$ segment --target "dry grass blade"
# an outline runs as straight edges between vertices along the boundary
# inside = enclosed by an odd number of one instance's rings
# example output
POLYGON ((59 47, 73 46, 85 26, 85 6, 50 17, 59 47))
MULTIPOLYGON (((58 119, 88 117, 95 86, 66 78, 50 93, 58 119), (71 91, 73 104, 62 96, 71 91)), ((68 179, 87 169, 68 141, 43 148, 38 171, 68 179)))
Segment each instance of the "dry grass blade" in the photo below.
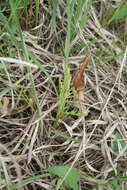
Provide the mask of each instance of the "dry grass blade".
POLYGON ((0 57, 0 61, 2 61, 10 63, 15 63, 21 65, 29 66, 34 68, 38 68, 38 66, 28 62, 20 60, 13 58, 4 57, 0 57))
POLYGON ((32 154, 33 147, 36 140, 36 138, 39 126, 39 123, 37 123, 36 127, 34 124, 33 128, 35 128, 34 132, 33 133, 29 147, 28 158, 28 164, 31 162, 32 154))

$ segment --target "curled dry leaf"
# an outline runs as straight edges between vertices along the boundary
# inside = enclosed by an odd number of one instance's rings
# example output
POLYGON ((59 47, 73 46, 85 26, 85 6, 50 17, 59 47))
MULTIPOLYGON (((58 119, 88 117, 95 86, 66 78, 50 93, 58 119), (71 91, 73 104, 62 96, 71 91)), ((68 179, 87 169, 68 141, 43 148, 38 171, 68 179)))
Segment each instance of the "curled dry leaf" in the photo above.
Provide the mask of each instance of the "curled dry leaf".
POLYGON ((9 104, 10 102, 8 98, 7 97, 3 97, 3 105, 1 109, 1 113, 4 114, 8 114, 9 110, 9 104))
POLYGON ((85 87, 85 83, 83 73, 84 75, 84 72, 87 67, 89 63, 89 60, 87 56, 84 60, 84 61, 79 70, 75 75, 73 81, 73 85, 76 90, 78 94, 78 99, 83 101, 84 99, 84 95, 83 91, 85 87))

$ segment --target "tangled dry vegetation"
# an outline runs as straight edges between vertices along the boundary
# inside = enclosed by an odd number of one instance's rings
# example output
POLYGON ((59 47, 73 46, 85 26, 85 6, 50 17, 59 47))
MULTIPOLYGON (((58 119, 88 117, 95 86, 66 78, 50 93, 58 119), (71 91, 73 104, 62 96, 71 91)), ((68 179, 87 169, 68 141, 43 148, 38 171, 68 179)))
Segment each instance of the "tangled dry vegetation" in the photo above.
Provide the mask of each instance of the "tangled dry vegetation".
MULTIPOLYGON (((125 42, 127 36, 121 36, 122 29, 126 26, 125 22, 106 25, 106 20, 109 8, 114 6, 119 7, 119 1, 114 5, 113 1, 96 1, 91 5, 90 14, 85 18, 87 23, 81 26, 78 21, 72 28, 76 30, 71 36, 71 42, 69 48, 69 55, 66 60, 66 51, 67 31, 68 23, 66 9, 68 2, 61 0, 57 8, 56 23, 56 28, 53 29, 52 24, 53 20, 50 2, 40 1, 39 6, 39 17, 35 13, 36 8, 33 1, 27 8, 29 15, 22 14, 20 18, 22 37, 15 31, 14 36, 19 45, 23 39, 27 57, 25 57, 21 46, 13 45, 10 39, 11 34, 1 22, 1 30, 3 29, 0 39, 1 43, 0 84, 0 97, 1 103, 0 107, 1 111, 0 118, 0 174, 1 178, 0 185, 0 190, 9 189, 10 185, 31 177, 46 173, 49 167, 59 165, 77 168, 81 173, 79 184, 80 190, 101 189, 109 189, 105 184, 116 176, 122 177, 126 177, 127 151, 127 66, 126 64, 127 50, 125 42), (86 86, 84 90, 84 101, 78 101, 71 84, 72 79, 86 55, 91 60, 85 72, 85 79, 86 86), (31 67, 27 66, 20 60, 25 60, 32 65, 31 67), (21 64, 17 64, 16 60, 21 61, 21 64), (35 27, 35 17, 38 19, 35 27), (9 58, 15 58, 14 62, 9 58), (66 69, 66 64, 70 66, 66 69)), ((46 176, 48 177, 38 179, 34 178, 29 181, 24 182, 21 189, 27 190, 30 189, 36 190, 43 189, 51 190, 56 189, 58 177, 46 176)), ((7 18, 11 8, 5 6, 2 10, 7 18)), ((126 189, 126 183, 121 181, 121 187, 126 189)), ((81 9, 81 17, 84 13, 84 9, 81 9)), ((65 189, 70 189, 66 185, 65 189)))

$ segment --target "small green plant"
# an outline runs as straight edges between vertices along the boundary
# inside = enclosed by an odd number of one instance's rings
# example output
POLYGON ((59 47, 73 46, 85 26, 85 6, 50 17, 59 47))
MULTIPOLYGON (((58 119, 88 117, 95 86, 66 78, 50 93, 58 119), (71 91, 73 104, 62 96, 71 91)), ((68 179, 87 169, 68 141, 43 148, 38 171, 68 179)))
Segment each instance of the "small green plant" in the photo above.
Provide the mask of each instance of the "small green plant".
POLYGON ((127 4, 123 5, 122 7, 118 7, 117 10, 116 8, 111 18, 109 19, 108 24, 108 26, 111 22, 116 21, 120 21, 120 20, 125 18, 127 15, 127 4))
POLYGON ((68 105, 67 100, 70 90, 70 86, 71 78, 70 69, 68 63, 65 63, 64 66, 65 66, 64 71, 64 81, 60 83, 60 88, 59 103, 59 108, 56 118, 56 123, 65 115, 65 111, 67 110, 68 105))
POLYGON ((78 170, 74 168, 70 168, 67 166, 52 166, 54 167, 50 167, 48 170, 50 174, 60 177, 61 180, 60 180, 56 189, 57 190, 59 190, 61 186, 63 183, 64 182, 70 186, 73 190, 79 190, 77 182, 78 182, 80 178, 80 174, 78 170))
POLYGON ((124 149, 125 149, 125 153, 126 151, 127 153, 126 142, 123 138, 121 134, 119 132, 115 132, 114 137, 112 140, 112 150, 117 153, 121 153, 119 152, 122 151, 124 149))

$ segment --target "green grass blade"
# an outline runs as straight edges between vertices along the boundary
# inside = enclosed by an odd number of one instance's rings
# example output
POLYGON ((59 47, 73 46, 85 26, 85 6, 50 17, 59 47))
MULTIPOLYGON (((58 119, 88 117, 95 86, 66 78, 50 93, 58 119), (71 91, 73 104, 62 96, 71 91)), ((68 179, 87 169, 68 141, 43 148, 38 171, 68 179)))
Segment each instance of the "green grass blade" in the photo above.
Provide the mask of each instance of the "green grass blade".
POLYGON ((73 2, 68 0, 67 3, 68 1, 67 12, 67 32, 65 46, 65 58, 66 62, 69 56, 70 50, 71 39, 72 25, 73 12, 74 6, 75 1, 73 1, 73 2))
POLYGON ((74 138, 70 137, 63 133, 57 130, 52 130, 52 134, 53 133, 62 137, 72 142, 73 140, 73 142, 77 142, 79 141, 74 138))
POLYGON ((42 178, 52 176, 50 174, 46 173, 47 174, 43 174, 31 177, 23 180, 18 183, 14 184, 12 184, 11 189, 14 190, 19 188, 23 186, 24 185, 31 183, 31 182, 42 178))
POLYGON ((52 10, 51 19, 51 23, 52 31, 55 32, 56 32, 56 26, 57 26, 56 22, 57 14, 58 0, 53 0, 52 3, 52 10))
POLYGON ((84 12, 83 10, 84 14, 83 13, 82 17, 79 22, 81 29, 83 29, 86 25, 88 21, 89 15, 90 17, 92 3, 94 1, 90 0, 86 0, 86 2, 84 4, 83 8, 84 12))
POLYGON ((40 0, 37 0, 35 1, 36 5, 36 27, 38 23, 39 12, 39 8, 40 4, 39 5, 40 0))
POLYGON ((126 17, 127 15, 127 4, 123 5, 122 7, 118 7, 115 11, 114 13, 108 22, 108 24, 109 26, 112 21, 117 21, 126 17))
POLYGON ((0 35, 3 33, 4 28, 8 31, 10 35, 10 39, 14 45, 17 45, 17 41, 14 34, 12 29, 11 28, 9 24, 9 20, 7 20, 7 19, 1 11, 0 13, 0 20, 4 25, 3 29, 1 30, 0 35))
POLYGON ((9 173, 8 173, 6 164, 1 160, 1 164, 3 169, 5 180, 7 189, 5 190, 12 190, 11 185, 12 185, 9 173))

